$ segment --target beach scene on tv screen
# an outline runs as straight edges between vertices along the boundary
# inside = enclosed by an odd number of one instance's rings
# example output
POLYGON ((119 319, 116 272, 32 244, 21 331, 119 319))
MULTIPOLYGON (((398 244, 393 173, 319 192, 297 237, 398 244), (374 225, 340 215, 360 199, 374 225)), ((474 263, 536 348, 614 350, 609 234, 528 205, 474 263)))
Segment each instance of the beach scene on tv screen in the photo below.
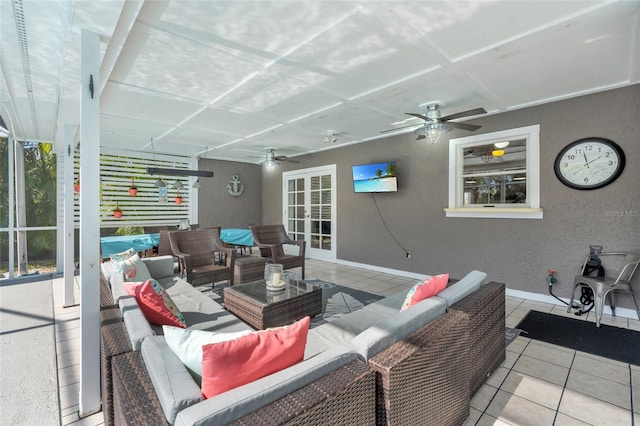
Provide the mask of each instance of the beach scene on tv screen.
POLYGON ((353 170, 354 192, 393 192, 397 191, 397 183, 395 162, 388 162, 384 163, 379 163, 353 166, 353 170))

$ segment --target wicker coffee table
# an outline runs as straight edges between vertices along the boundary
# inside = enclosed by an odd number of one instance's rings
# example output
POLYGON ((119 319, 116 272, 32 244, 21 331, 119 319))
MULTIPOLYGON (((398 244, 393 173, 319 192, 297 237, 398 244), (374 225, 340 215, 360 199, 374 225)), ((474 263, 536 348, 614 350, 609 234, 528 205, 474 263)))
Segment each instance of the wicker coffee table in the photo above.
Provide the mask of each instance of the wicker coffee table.
POLYGON ((264 280, 224 288, 224 305, 226 309, 257 329, 264 329, 289 324, 306 316, 314 316, 322 312, 322 289, 306 283, 290 280, 283 290, 277 291, 268 291, 264 280))

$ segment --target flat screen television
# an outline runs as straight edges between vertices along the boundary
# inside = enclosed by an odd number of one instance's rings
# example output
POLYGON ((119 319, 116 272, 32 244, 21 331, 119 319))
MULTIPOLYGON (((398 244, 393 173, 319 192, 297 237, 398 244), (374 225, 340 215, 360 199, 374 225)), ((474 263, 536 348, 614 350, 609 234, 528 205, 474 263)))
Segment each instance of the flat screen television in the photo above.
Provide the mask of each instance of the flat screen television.
POLYGON ((356 165, 352 166, 352 170, 354 189, 355 193, 369 193, 392 192, 397 192, 396 161, 381 162, 361 165, 356 165))

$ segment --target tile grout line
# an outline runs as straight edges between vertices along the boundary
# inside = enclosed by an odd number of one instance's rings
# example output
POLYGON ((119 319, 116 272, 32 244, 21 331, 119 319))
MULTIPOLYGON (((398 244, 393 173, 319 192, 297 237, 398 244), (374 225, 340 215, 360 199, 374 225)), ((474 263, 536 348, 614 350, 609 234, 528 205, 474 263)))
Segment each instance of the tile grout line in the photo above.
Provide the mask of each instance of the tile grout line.
MULTIPOLYGON (((577 351, 573 350, 573 355, 571 363, 568 369, 567 376, 564 383, 560 396, 554 417, 553 424, 555 425, 558 415, 560 412, 560 408, 569 379, 575 360, 576 359, 577 351)), ((566 415, 569 417, 573 418, 574 417, 566 415)), ((575 419, 578 420, 580 419, 575 419)))
POLYGON ((633 385, 632 370, 630 362, 628 365, 629 373, 629 380, 630 398, 630 402, 631 422, 631 426, 635 426, 635 413, 633 401, 634 400, 633 389, 633 385))
MULTIPOLYGON (((509 369, 509 370, 497 388, 497 390, 487 404, 476 424, 476 426, 484 414, 491 415, 487 413, 485 413, 502 388, 503 385, 509 375, 513 371, 516 364, 523 354, 524 352, 531 343, 532 339, 529 340, 518 355, 513 364, 509 369)), ((516 396, 518 395, 513 395, 516 396)))
POLYGON ((58 391, 58 404, 59 424, 62 425, 63 424, 62 419, 62 400, 60 392, 61 387, 60 384, 60 366, 58 356, 58 352, 57 348, 58 342, 57 332, 58 328, 58 323, 56 313, 56 301, 54 283, 53 278, 50 283, 51 288, 52 302, 52 310, 54 330, 54 345, 55 361, 56 369, 55 367, 56 383, 58 391))

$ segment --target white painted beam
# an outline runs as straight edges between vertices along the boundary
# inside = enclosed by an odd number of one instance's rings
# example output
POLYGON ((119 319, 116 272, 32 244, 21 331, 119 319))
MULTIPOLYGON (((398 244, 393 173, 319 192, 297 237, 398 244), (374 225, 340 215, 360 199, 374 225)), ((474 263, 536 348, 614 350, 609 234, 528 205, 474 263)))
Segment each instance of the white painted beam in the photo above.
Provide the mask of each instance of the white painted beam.
MULTIPOLYGON (((15 235, 15 205, 14 198, 15 186, 9 183, 8 188, 8 196, 9 200, 8 204, 9 216, 9 241, 12 241, 15 235)), ((10 166, 8 169, 8 182, 14 182, 15 173, 14 172, 15 169, 13 160, 15 148, 15 139, 9 134, 8 143, 8 163, 10 166)), ((8 255, 8 259, 9 279, 13 279, 14 277, 15 251, 14 244, 9 244, 8 255)))
POLYGON ((99 301, 100 260, 99 249, 100 227, 99 213, 100 201, 99 171, 100 111, 99 89, 100 47, 99 34, 82 29, 81 38, 81 65, 80 69, 81 79, 80 116, 80 172, 82 179, 80 190, 80 266, 81 296, 81 344, 79 417, 87 416, 100 410, 100 334, 99 301))
POLYGON ((27 238, 27 231, 23 229, 27 227, 26 216, 25 172, 24 153, 24 147, 23 143, 13 144, 14 154, 13 158, 15 163, 15 191, 16 211, 15 224, 18 229, 16 236, 17 246, 17 255, 19 274, 24 275, 28 274, 28 261, 27 238))
POLYGON ((65 124, 64 129, 64 152, 60 154, 64 157, 64 166, 63 177, 64 181, 63 232, 63 262, 64 279, 63 306, 67 307, 75 305, 74 288, 74 258, 75 254, 74 249, 74 187, 73 183, 74 173, 74 127, 69 124, 65 124))

